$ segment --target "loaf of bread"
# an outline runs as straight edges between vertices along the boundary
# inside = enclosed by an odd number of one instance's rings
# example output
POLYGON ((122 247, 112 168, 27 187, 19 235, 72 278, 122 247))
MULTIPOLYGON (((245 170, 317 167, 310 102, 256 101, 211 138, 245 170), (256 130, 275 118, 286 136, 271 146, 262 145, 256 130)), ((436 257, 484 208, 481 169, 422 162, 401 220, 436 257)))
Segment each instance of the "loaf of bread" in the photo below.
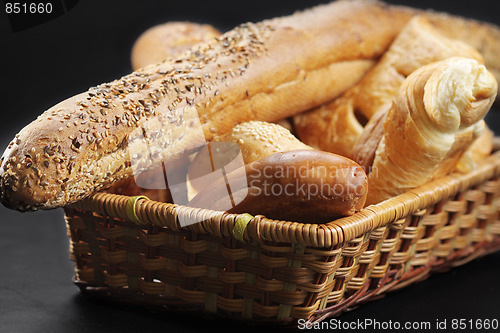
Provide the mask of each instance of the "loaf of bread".
MULTIPOLYGON (((368 143, 372 138, 368 137, 366 142, 358 144, 376 148, 375 155, 364 160, 374 160, 368 173, 369 189, 367 204, 375 204, 405 192, 447 174, 454 169, 458 161, 474 140, 479 136, 484 125, 483 119, 496 98, 498 87, 495 77, 476 61, 468 58, 455 57, 424 66, 411 74, 404 82, 393 104, 382 122, 378 122, 379 126, 383 126, 383 135, 373 137, 377 144, 368 143)), ((374 152, 364 151, 370 155, 374 152)), ((360 161, 360 155, 355 159, 360 161)))
MULTIPOLYGON (((276 121, 318 106, 332 100, 358 81, 383 53, 406 23, 419 11, 372 1, 337 1, 285 17, 268 20, 255 24, 248 23, 231 30, 213 41, 191 49, 181 58, 167 60, 157 65, 148 66, 112 82, 100 85, 57 104, 19 132, 3 154, 0 169, 0 197, 5 206, 22 211, 52 208, 70 204, 118 181, 160 166, 184 152, 197 149, 215 136, 229 132, 236 124, 251 120, 276 121)), ((497 32, 495 27, 429 12, 429 15, 452 25, 456 22, 463 22, 462 29, 474 28, 476 37, 464 32, 464 39, 494 43, 487 51, 496 51, 499 43, 494 39, 486 40, 487 33, 494 37, 497 32)), ((492 52, 494 59, 500 52, 492 52)), ((493 60, 491 66, 499 66, 493 60)))
POLYGON ((223 211, 231 213, 247 213, 255 215, 263 215, 272 219, 314 223, 322 223, 330 221, 338 217, 351 215, 363 208, 367 193, 367 176, 360 166, 349 159, 335 154, 313 150, 294 150, 286 152, 273 154, 250 163, 229 173, 224 177, 220 177, 198 193, 196 197, 188 203, 188 206, 223 211))
POLYGON ((169 58, 174 58, 194 47, 202 43, 210 41, 222 34, 214 27, 207 24, 200 24, 192 22, 178 21, 173 21, 154 26, 143 32, 134 43, 131 54, 131 61, 133 70, 137 70, 148 65, 159 63, 169 58))
POLYGON ((377 111, 388 108, 405 78, 415 70, 427 64, 454 56, 464 56, 483 62, 481 55, 471 46, 459 40, 450 39, 442 36, 424 16, 415 16, 404 28, 381 59, 367 74, 360 82, 332 102, 310 111, 294 116, 294 128, 299 138, 304 142, 318 149, 328 151, 350 157, 352 156, 352 150, 360 136, 365 125, 377 111))
POLYGON ((119 180, 155 167, 188 149, 196 148, 216 135, 227 133, 238 123, 253 120, 275 121, 318 105, 334 98, 356 82, 385 50, 411 14, 379 3, 342 1, 307 10, 290 16, 237 27, 214 41, 193 49, 182 58, 147 67, 110 83, 101 85, 64 101, 49 109, 19 133, 9 146, 3 156, 1 170, 1 198, 5 206, 24 211, 66 205, 108 186, 119 180), (145 144, 142 128, 151 129, 145 144), (131 145, 137 146, 133 154, 128 153, 131 145), (155 146, 148 151, 144 145, 155 146))

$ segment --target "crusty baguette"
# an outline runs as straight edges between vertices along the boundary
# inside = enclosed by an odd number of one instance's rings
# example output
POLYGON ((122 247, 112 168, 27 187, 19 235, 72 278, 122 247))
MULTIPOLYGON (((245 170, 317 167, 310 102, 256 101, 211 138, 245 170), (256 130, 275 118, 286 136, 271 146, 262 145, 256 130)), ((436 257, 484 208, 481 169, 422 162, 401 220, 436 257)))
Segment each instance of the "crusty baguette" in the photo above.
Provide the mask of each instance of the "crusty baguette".
POLYGON ((154 26, 142 33, 134 43, 131 54, 131 61, 133 70, 137 70, 148 65, 155 64, 163 61, 168 58, 175 58, 180 54, 199 44, 209 41, 220 36, 221 33, 213 26, 206 24, 200 24, 192 22, 178 21, 173 21, 154 26))
POLYGON ((367 176, 361 167, 349 159, 335 154, 313 150, 294 150, 286 152, 275 153, 239 168, 231 172, 225 177, 220 177, 200 192, 194 199, 189 202, 188 206, 207 209, 227 211, 231 213, 249 213, 255 215, 263 215, 271 219, 316 223, 328 222, 338 217, 351 215, 363 208, 367 193, 367 176))
MULTIPOLYGON (((214 135, 227 133, 235 124, 251 120, 276 121, 322 104, 336 97, 359 80, 387 48, 396 35, 414 14, 421 11, 369 1, 338 1, 285 17, 237 27, 209 44, 205 44, 188 52, 183 59, 172 60, 146 68, 68 99, 49 109, 19 133, 9 145, 2 158, 0 172, 1 201, 5 206, 23 211, 54 208, 74 202, 112 184, 116 181, 159 165, 186 150, 201 145, 200 140, 209 141, 214 135), (198 119, 202 131, 197 131, 195 124, 198 119), (141 153, 141 148, 154 147, 141 153), (135 154, 129 154, 132 145, 135 154), (144 128, 155 129, 148 133, 144 128)), ((447 17, 446 21, 451 24, 460 18, 447 17)), ((477 30, 485 29, 482 25, 478 25, 477 30)))
POLYGON ((269 20, 256 24, 245 24, 226 33, 218 39, 186 54, 185 58, 145 68, 108 84, 104 84, 64 101, 49 109, 17 135, 4 154, 2 165, 2 201, 6 206, 20 210, 48 209, 71 203, 111 184, 115 181, 152 167, 193 146, 199 146, 200 133, 190 127, 198 118, 202 128, 201 138, 208 141, 215 135, 226 133, 237 123, 252 120, 276 121, 328 101, 355 83, 385 50, 411 14, 379 3, 342 1, 318 7, 286 17, 269 20), (129 153, 130 141, 139 136, 143 127, 155 128, 154 133, 163 129, 163 135, 155 136, 156 152, 140 155, 140 142, 132 157, 129 153), (135 157, 140 160, 133 162, 138 168, 133 169, 130 160, 135 157), (171 119, 180 126, 169 125, 171 119), (160 124, 148 124, 150 119, 160 124))
POLYGON ((445 175, 452 171, 463 154, 479 134, 483 126, 483 119, 493 103, 499 86, 492 74, 474 60, 465 58, 455 57, 422 67, 410 75, 404 82, 383 123, 384 130, 382 138, 374 136, 378 143, 369 178, 369 191, 366 205, 375 204, 390 198, 445 175))

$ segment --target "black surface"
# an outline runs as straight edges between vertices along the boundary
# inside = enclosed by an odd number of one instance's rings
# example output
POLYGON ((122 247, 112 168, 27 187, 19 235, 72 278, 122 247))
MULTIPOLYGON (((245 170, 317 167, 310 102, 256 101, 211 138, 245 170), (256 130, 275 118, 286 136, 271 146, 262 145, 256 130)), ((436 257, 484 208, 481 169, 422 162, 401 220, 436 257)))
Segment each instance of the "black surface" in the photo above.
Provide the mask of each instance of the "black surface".
MULTIPOLYGON (((13 34, 2 8, 0 15, 0 83, 1 100, 0 145, 2 150, 19 130, 44 110, 62 100, 97 84, 114 79, 131 71, 129 56, 133 42, 147 27, 170 20, 188 20, 213 24, 222 30, 226 30, 242 22, 259 20, 285 14, 326 1, 268 1, 256 0, 244 2, 215 1, 94 1, 81 0, 70 12, 47 23, 13 34)), ((61 210, 23 214, 0 207, 0 332, 197 332, 213 329, 247 331, 256 331, 227 321, 209 320, 186 314, 160 314, 119 307, 82 297, 72 283, 73 269, 68 257, 68 242, 61 210)), ((443 274, 436 275, 417 285, 391 294, 384 299, 369 303, 339 318, 347 323, 366 318, 384 322, 392 321, 431 322, 434 328, 436 321, 448 320, 448 328, 452 319, 500 319, 500 254, 496 253, 443 274)), ((406 1, 410 5, 441 10, 498 23, 499 5, 498 1, 406 1)), ((499 112, 494 110, 488 115, 488 123, 500 135, 499 112)))

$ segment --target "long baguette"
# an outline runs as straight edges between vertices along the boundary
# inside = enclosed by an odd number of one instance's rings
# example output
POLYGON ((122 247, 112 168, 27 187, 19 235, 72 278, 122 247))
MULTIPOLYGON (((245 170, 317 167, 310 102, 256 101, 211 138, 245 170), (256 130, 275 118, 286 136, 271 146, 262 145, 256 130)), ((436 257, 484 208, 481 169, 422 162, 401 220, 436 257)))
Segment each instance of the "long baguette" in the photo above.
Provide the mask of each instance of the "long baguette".
POLYGON ((8 207, 22 211, 54 208, 72 203, 133 174, 156 167, 187 150, 196 148, 216 135, 227 133, 235 124, 252 120, 275 121, 322 104, 334 98, 358 81, 380 56, 405 24, 418 11, 404 7, 396 7, 373 1, 339 1, 317 7, 286 17, 269 20, 256 24, 245 24, 228 32, 213 42, 191 50, 180 59, 145 68, 110 83, 101 85, 64 101, 46 111, 36 120, 21 131, 9 145, 2 158, 0 172, 1 202, 8 207), (142 151, 153 144, 154 150, 142 151))
POLYGON ((210 140, 214 135, 228 132, 235 124, 255 119, 269 121, 277 120, 328 101, 356 82, 388 46, 407 19, 400 11, 379 3, 342 1, 318 7, 286 17, 269 20, 256 24, 245 24, 228 32, 213 42, 187 53, 184 58, 145 68, 108 84, 104 84, 64 101, 49 109, 17 135, 4 154, 2 162, 1 198, 4 205, 21 211, 52 208, 71 203, 136 172, 150 168, 199 143, 200 135, 184 121, 181 126, 170 128, 168 124, 145 124, 150 118, 169 118, 176 122, 189 118, 195 123, 197 115, 203 130, 201 139, 210 140), (166 129, 157 142, 160 153, 137 162, 140 168, 133 170, 130 159, 139 153, 129 154, 130 142, 136 134, 134 130, 146 127, 160 131, 164 125, 166 129))

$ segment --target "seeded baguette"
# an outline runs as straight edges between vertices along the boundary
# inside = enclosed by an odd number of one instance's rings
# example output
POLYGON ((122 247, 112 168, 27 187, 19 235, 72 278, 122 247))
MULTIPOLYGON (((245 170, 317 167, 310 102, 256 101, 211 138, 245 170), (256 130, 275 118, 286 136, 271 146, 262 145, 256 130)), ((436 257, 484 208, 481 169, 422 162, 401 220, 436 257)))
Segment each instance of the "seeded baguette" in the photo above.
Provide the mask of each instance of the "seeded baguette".
POLYGON ((17 134, 6 150, 1 160, 0 174, 0 189, 1 201, 5 206, 22 211, 54 208, 70 204, 133 174, 148 170, 172 159, 185 150, 194 148, 218 135, 222 135, 239 123, 252 120, 276 121, 328 102, 356 83, 383 53, 400 30, 417 11, 370 1, 341 1, 317 7, 285 17, 268 20, 255 24, 248 23, 231 30, 214 41, 188 51, 182 58, 143 68, 111 83, 103 84, 66 100, 51 108, 17 134), (201 125, 202 132, 196 130, 196 120, 201 125))
MULTIPOLYGON (((49 109, 20 132, 8 147, 2 158, 1 174, 1 199, 5 206, 22 211, 54 208, 72 203, 133 174, 153 167, 192 146, 194 131, 183 119, 199 117, 205 140, 209 141, 215 135, 226 133, 237 123, 252 120, 276 121, 330 100, 355 83, 384 51, 406 20, 406 15, 396 15, 400 10, 378 3, 342 1, 318 7, 286 17, 269 20, 256 24, 245 24, 226 33, 215 41, 190 51, 182 58, 147 67, 110 83, 101 85, 64 101, 49 109), (145 159, 136 163, 141 166, 133 171, 129 144, 137 130, 149 126, 148 119, 163 118, 182 122, 182 126, 170 128, 157 138, 158 153, 140 157, 145 159)), ((162 124, 156 124, 155 132, 161 132, 162 124)))

